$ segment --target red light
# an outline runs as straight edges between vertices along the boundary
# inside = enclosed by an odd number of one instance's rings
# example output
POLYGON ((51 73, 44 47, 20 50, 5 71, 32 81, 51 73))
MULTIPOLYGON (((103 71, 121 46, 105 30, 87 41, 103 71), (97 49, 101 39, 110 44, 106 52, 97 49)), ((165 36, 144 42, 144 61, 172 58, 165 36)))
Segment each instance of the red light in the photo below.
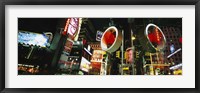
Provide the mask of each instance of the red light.
POLYGON ((148 35, 150 42, 158 44, 162 43, 161 42, 161 34, 158 30, 157 27, 152 33, 148 34, 148 35))
POLYGON ((115 35, 111 32, 109 31, 105 33, 105 36, 104 34, 105 39, 104 39, 106 44, 112 45, 113 44, 115 40, 115 35))
POLYGON ((64 29, 65 30, 61 33, 64 35, 68 34, 67 33, 68 28, 70 19, 71 18, 67 19, 64 29))
POLYGON ((85 45, 87 41, 84 39, 82 40, 83 44, 84 45, 85 45))
POLYGON ((180 43, 182 43, 182 37, 180 37, 179 40, 180 43))

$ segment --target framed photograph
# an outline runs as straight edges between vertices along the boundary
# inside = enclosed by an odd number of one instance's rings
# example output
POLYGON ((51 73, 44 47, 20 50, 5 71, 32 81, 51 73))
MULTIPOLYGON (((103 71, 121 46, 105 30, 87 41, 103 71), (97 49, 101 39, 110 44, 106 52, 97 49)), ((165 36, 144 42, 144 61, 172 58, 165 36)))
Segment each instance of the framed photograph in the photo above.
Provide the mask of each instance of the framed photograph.
POLYGON ((3 93, 19 93, 36 92, 47 93, 72 92, 70 93, 81 92, 133 92, 141 93, 146 92, 167 92, 180 93, 184 92, 193 93, 199 92, 199 56, 199 24, 200 20, 199 16, 200 4, 200 0, 169 0, 165 1, 153 0, 134 0, 130 1, 126 0, 100 0, 96 1, 92 0, 42 0, 38 1, 16 0, 6 0, 0 1, 2 6, 0 6, 1 10, 0 29, 1 40, 0 73, 0 91, 3 93))

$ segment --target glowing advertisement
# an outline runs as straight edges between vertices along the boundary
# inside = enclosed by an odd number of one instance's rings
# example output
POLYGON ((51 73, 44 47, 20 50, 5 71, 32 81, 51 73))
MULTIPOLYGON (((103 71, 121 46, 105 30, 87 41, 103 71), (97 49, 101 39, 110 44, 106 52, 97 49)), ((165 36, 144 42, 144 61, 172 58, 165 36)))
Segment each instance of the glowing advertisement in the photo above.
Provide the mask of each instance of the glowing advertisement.
POLYGON ((86 59, 83 57, 82 56, 81 62, 80 69, 86 72, 89 72, 89 68, 91 63, 86 59))
POLYGON ((25 32, 18 32, 18 42, 22 44, 30 45, 34 45, 38 46, 45 47, 48 45, 48 37, 42 34, 37 33, 25 32))

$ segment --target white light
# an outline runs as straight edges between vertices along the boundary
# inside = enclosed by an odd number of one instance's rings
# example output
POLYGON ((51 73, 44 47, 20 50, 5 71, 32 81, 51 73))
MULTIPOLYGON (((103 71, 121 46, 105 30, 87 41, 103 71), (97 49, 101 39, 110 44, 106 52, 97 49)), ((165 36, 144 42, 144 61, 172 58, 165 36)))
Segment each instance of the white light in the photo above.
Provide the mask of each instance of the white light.
POLYGON ((78 42, 77 40, 77 44, 80 44, 79 40, 78 42))
POLYGON ((133 35, 132 38, 132 40, 135 40, 136 39, 133 35))
POLYGON ((90 54, 91 55, 93 55, 89 52, 91 51, 88 51, 85 47, 84 50, 90 54))
POLYGON ((167 56, 167 58, 168 58, 175 54, 181 50, 181 48, 180 48, 173 53, 167 56))
POLYGON ((182 66, 182 63, 171 67, 170 66, 170 70, 173 69, 177 69, 182 66))
POLYGON ((47 40, 46 38, 45 38, 41 35, 36 35, 35 40, 37 45, 41 46, 45 46, 44 45, 47 40))
POLYGON ((88 46, 88 51, 90 51, 90 47, 91 48, 89 44, 88 46))
POLYGON ((81 62, 80 66, 81 64, 80 69, 82 70, 88 72, 89 68, 90 63, 91 64, 86 58, 82 57, 81 62), (83 66, 86 65, 86 67, 83 66))

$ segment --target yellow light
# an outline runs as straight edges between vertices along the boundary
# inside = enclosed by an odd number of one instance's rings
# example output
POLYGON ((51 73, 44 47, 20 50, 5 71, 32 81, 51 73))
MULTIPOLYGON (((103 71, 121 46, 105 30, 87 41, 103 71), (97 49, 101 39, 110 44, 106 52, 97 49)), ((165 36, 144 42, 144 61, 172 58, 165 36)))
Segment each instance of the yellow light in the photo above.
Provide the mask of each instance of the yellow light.
POLYGON ((182 75, 182 70, 177 70, 173 72, 175 76, 176 75, 182 75))
POLYGON ((129 67, 124 67, 123 70, 129 70, 129 67))
POLYGON ((132 38, 132 40, 135 40, 136 39, 133 35, 132 38))
POLYGON ((119 58, 120 58, 120 51, 117 51, 116 53, 116 57, 119 58))

